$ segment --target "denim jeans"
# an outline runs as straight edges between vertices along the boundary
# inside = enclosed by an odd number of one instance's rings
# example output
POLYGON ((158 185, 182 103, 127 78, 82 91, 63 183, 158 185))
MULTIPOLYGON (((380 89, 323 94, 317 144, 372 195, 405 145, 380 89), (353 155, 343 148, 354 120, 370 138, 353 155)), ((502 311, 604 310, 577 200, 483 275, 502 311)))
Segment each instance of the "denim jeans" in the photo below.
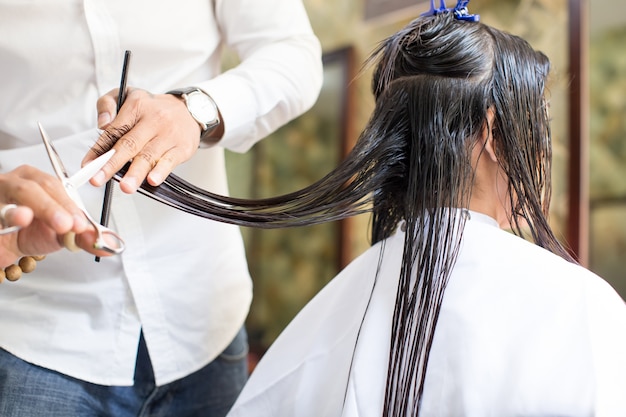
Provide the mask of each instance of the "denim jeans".
POLYGON ((233 341, 222 354, 207 366, 189 376, 160 387, 155 387, 152 368, 143 337, 141 337, 138 350, 134 386, 129 387, 103 386, 86 382, 25 362, 0 348, 0 417, 109 417, 185 417, 222 417, 226 415, 247 380, 247 357, 248 347, 246 331, 242 328, 233 341))

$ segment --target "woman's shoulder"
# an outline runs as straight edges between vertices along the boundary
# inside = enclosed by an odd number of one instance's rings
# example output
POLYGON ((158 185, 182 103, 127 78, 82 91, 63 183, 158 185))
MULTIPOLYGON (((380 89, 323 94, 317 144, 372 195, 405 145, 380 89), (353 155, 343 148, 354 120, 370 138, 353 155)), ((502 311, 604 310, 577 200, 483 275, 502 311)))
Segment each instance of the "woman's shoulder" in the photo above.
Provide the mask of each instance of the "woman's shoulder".
POLYGON ((540 293, 554 300, 572 298, 591 306, 597 303, 608 303, 626 315, 626 307, 623 300, 609 283, 592 271, 576 263, 571 262, 548 250, 496 226, 472 219, 466 223, 463 245, 457 265, 464 275, 472 274, 473 285, 480 286, 482 282, 489 288, 498 282, 498 288, 510 288, 513 292, 534 293, 533 299, 540 298, 540 293))

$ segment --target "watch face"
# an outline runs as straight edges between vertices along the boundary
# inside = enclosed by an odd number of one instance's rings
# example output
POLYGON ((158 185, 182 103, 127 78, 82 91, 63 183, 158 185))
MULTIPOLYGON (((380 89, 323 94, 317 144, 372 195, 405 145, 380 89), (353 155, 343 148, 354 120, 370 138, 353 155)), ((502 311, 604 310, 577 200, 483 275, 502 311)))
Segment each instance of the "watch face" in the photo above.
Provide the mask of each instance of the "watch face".
POLYGON ((196 91, 187 95, 187 105, 193 117, 199 122, 207 126, 207 127, 213 125, 217 119, 218 115, 216 106, 208 96, 201 92, 196 91))

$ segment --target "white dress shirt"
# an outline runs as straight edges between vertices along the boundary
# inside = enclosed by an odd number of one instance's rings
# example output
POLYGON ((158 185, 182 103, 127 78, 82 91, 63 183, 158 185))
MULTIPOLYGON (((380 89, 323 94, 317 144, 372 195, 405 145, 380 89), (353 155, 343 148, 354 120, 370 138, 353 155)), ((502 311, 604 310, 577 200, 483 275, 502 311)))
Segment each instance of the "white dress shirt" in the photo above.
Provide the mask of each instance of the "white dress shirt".
MULTIPOLYGON (((494 219, 471 211, 459 256, 445 293, 430 353, 422 401, 421 417, 450 417, 569 416, 622 417, 626 414, 626 305, 613 289, 598 276, 508 232, 499 229, 494 219)), ((306 306, 278 338, 259 363, 228 417, 252 416, 293 417, 381 417, 383 408, 392 322, 405 234, 399 231, 385 241, 384 256, 379 275, 375 280, 381 245, 375 245, 349 265, 306 306)))
MULTIPOLYGON (((38 121, 46 128, 71 173, 76 172, 84 155, 97 138, 95 105, 98 97, 119 86, 124 50, 132 50, 128 84, 160 94, 176 87, 199 86, 209 93, 219 105, 226 131, 219 146, 199 150, 193 158, 175 170, 178 175, 203 188, 227 195, 223 148, 244 152, 271 131, 313 106, 322 83, 321 50, 300 0, 183 0, 172 2, 145 0, 0 0, 0 170, 6 171, 25 163, 52 172, 36 126, 38 121), (220 75, 222 48, 230 47, 241 57, 241 65, 220 75)), ((239 228, 191 216, 159 204, 142 195, 127 195, 115 190, 110 225, 124 238, 127 248, 122 255, 102 259, 98 264, 90 254, 61 251, 38 263, 37 270, 17 282, 0 287, 0 346, 27 361, 90 382, 107 385, 131 385, 139 335, 143 329, 158 386, 185 376, 208 364, 227 346, 245 321, 251 298, 251 285, 239 228)), ((103 192, 88 185, 80 189, 91 215, 99 219, 103 192)))

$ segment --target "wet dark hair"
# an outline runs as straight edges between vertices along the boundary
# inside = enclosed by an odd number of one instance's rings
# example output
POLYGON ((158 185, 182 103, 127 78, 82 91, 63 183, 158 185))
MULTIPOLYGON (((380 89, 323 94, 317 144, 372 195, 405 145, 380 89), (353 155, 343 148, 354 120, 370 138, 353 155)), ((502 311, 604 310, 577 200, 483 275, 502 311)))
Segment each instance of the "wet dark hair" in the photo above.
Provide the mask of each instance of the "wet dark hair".
POLYGON ((374 241, 387 237, 401 220, 406 220, 405 249, 394 317, 384 416, 415 415, 419 409, 429 351, 446 284, 457 256, 465 218, 457 208, 468 208, 474 171, 469 156, 487 122, 487 110, 493 109, 495 118, 491 127, 498 159, 509 181, 510 222, 516 234, 523 236, 526 228, 536 243, 570 260, 570 256, 555 237, 547 222, 550 191, 551 138, 545 96, 545 83, 550 68, 546 55, 534 50, 522 39, 482 24, 458 21, 447 15, 417 19, 381 44, 373 56, 378 60, 372 87, 377 99, 376 109, 386 113, 375 115, 369 126, 384 123, 384 131, 374 135, 387 138, 404 137, 404 175, 394 185, 377 190, 374 203, 374 241), (412 284, 411 277, 419 278, 412 284))
POLYGON ((511 208, 510 219, 513 232, 569 260, 574 261, 551 231, 547 220, 550 197, 551 136, 545 96, 545 85, 549 70, 549 61, 545 55, 532 49, 523 39, 479 23, 456 20, 450 12, 432 16, 420 17, 378 45, 366 64, 375 66, 372 87, 377 106, 352 151, 338 167, 319 181, 299 191, 271 198, 250 200, 216 195, 197 188, 172 174, 159 188, 143 184, 140 191, 152 198, 189 213, 211 219, 239 225, 265 228, 294 227, 337 220, 365 212, 372 212, 372 244, 384 240, 403 222, 406 228, 402 266, 394 314, 384 411, 385 416, 418 415, 430 348, 445 288, 457 256, 466 218, 460 208, 467 208, 470 200, 474 171, 471 161, 472 150, 486 125, 492 129, 496 155, 509 182, 508 197, 511 208), (488 126, 487 114, 489 108, 496 114, 492 124, 488 126))

